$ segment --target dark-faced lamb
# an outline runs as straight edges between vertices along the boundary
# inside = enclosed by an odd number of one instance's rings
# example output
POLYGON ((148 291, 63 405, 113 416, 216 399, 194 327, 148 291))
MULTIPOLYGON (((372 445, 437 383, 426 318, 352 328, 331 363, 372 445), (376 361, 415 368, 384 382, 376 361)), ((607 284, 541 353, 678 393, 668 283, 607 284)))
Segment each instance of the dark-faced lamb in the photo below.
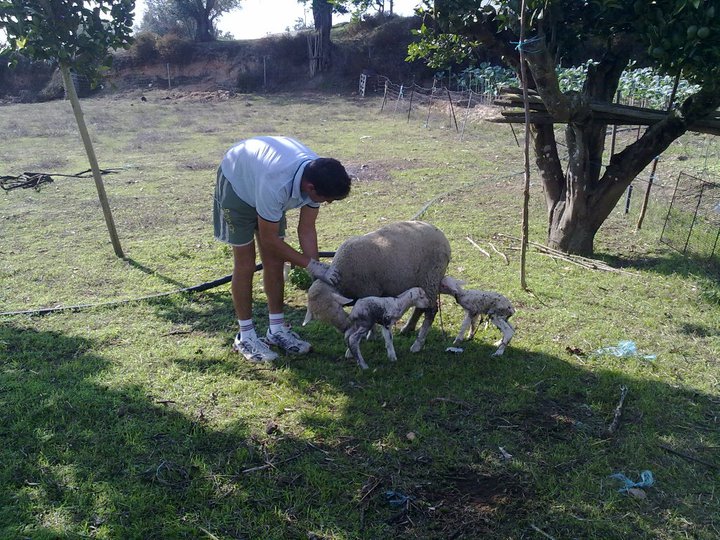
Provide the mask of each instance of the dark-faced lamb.
POLYGON ((308 310, 304 323, 314 318, 331 324, 343 333, 350 325, 348 315, 342 309, 343 305, 336 293, 347 299, 358 299, 371 296, 380 297, 396 297, 412 287, 421 287, 425 292, 430 304, 425 308, 415 308, 401 332, 406 333, 415 329, 421 314, 425 316, 416 339, 411 348, 412 353, 420 351, 437 312, 437 300, 441 280, 445 274, 450 260, 451 252, 448 240, 438 228, 428 223, 419 221, 404 221, 390 224, 368 234, 349 238, 341 244, 333 258, 332 267, 338 278, 336 289, 316 279, 308 292, 308 310))
POLYGON ((481 316, 488 316, 490 321, 502 332, 503 338, 497 344, 498 348, 492 356, 499 356, 503 354, 505 349, 513 337, 514 327, 507 321, 516 311, 508 299, 501 294, 489 291, 462 289, 463 282, 446 275, 441 282, 440 293, 452 295, 465 312, 465 316, 458 334, 452 345, 458 345, 467 335, 467 339, 472 339, 476 331, 481 316))
POLYGON ((364 360, 360 350, 360 342, 372 329, 375 324, 381 327, 389 360, 396 361, 397 357, 393 343, 392 328, 395 324, 410 307, 421 309, 426 309, 431 305, 428 297, 421 287, 414 287, 395 297, 365 297, 357 300, 349 315, 350 325, 345 331, 344 335, 347 346, 346 357, 355 359, 360 368, 367 370, 368 366, 364 360))

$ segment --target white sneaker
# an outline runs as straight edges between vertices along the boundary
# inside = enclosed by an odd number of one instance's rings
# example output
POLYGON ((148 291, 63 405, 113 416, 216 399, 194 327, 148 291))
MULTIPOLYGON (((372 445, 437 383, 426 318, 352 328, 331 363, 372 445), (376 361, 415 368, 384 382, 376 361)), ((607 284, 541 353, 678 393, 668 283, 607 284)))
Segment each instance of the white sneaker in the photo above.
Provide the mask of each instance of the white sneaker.
POLYGON ((266 341, 281 348, 291 354, 307 354, 311 349, 310 343, 302 340, 297 333, 291 331, 289 327, 284 326, 283 329, 272 334, 269 328, 266 334, 266 341))
POLYGON ((265 341, 260 338, 241 340, 240 338, 240 334, 238 333, 235 338, 233 345, 233 350, 244 356, 248 361, 255 362, 264 362, 271 361, 277 358, 278 354, 271 350, 265 341))

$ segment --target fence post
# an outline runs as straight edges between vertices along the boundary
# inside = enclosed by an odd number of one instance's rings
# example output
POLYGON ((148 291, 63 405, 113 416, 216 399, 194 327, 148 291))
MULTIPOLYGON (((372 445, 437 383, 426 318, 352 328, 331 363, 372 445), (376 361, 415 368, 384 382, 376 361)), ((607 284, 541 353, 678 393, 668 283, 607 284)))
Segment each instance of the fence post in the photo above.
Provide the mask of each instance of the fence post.
POLYGON ((415 86, 413 83, 413 86, 411 90, 410 100, 407 120, 409 124, 411 112, 412 108, 413 100, 415 90, 415 86))
POLYGON ((633 188, 632 184, 630 184, 627 189, 626 194, 626 200, 624 214, 628 214, 629 212, 630 204, 633 188))
POLYGON ((456 129, 456 133, 459 132, 458 124, 456 118, 451 96, 450 91, 449 89, 445 89, 447 90, 447 94, 450 106, 451 113, 456 129))
POLYGON ((401 83, 400 88, 398 94, 398 95, 395 106, 394 112, 398 112, 397 111, 399 105, 399 102, 403 96, 403 86, 401 83))
POLYGON ((361 73, 360 77, 359 86, 359 94, 361 97, 365 97, 365 92, 367 79, 367 75, 365 73, 361 73))
POLYGON ((646 212, 650 194, 651 189, 655 175, 657 164, 659 160, 659 156, 656 156, 653 161, 646 191, 644 196, 640 214, 638 221, 636 225, 636 231, 641 229, 644 219, 646 212))
POLYGON ((383 103, 382 101, 380 112, 382 112, 384 108, 387 99, 388 89, 388 84, 389 82, 386 78, 384 88, 383 103))
POLYGON ((460 136, 460 141, 464 140, 463 139, 466 123, 469 115, 469 111, 472 100, 472 96, 473 92, 471 88, 469 91, 468 99, 468 103, 466 108, 466 112, 463 120, 461 133, 460 136))

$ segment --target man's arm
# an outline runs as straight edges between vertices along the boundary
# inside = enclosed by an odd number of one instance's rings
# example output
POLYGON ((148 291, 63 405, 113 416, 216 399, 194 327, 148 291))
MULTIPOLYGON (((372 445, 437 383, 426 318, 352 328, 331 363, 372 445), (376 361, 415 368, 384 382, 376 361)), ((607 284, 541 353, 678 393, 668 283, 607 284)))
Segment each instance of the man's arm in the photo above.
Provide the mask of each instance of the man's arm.
POLYGON ((300 253, 294 249, 278 236, 279 232, 279 223, 265 220, 258 216, 258 239, 262 250, 269 255, 289 262, 297 266, 305 267, 309 264, 311 257, 307 254, 300 253))
POLYGON ((302 253, 313 259, 318 260, 318 247, 316 227, 316 222, 319 212, 319 208, 315 208, 307 206, 303 206, 300 211, 299 221, 297 229, 298 237, 302 253))

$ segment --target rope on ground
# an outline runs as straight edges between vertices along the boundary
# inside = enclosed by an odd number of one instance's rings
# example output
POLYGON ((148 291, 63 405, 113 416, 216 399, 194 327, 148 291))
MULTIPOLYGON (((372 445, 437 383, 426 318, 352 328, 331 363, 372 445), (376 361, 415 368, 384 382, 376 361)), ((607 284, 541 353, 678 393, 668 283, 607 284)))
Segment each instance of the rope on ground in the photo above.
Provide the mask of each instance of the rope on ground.
MULTIPOLYGON (((53 182, 53 177, 84 178, 90 177, 91 168, 73 175, 54 173, 23 172, 22 174, 15 176, 6 175, 0 177, 0 188, 6 191, 21 188, 25 189, 32 188, 39 192, 42 185, 53 182)), ((104 175, 113 174, 118 172, 123 169, 101 169, 100 173, 104 175)))
MULTIPOLYGON (((92 304, 82 304, 70 306, 57 306, 57 307, 18 311, 0 312, 0 316, 31 315, 42 315, 62 311, 76 311, 100 307, 108 307, 121 305, 136 302, 160 298, 176 294, 195 292, 202 292, 222 285, 230 282, 232 277, 231 274, 218 279, 193 286, 160 293, 156 293, 140 297, 123 300, 117 300, 92 304)), ((319 253, 319 257, 333 257, 336 253, 324 251, 319 253)), ((262 264, 257 264, 255 270, 257 272, 263 268, 262 264)))
MULTIPOLYGON (((63 311, 76 311, 101 307, 109 307, 159 298, 176 294, 200 292, 231 282, 231 274, 218 279, 193 286, 161 293, 157 293, 125 300, 119 300, 90 304, 81 304, 69 306, 61 306, 29 310, 0 312, 0 316, 35 315, 43 315, 63 311)), ((435 203, 450 194, 473 186, 485 180, 485 179, 462 185, 437 196, 426 203, 410 220, 417 220, 435 203)), ((335 255, 334 251, 319 252, 319 257, 331 258, 335 255)), ((514 173, 505 176, 508 177, 518 176, 524 173, 514 173)), ((255 270, 256 272, 262 269, 262 264, 257 264, 255 270)), ((71 176, 77 177, 90 171, 85 171, 71 176)), ((112 168, 107 171, 116 171, 112 168)), ((69 175, 56 175, 60 177, 69 175)))

